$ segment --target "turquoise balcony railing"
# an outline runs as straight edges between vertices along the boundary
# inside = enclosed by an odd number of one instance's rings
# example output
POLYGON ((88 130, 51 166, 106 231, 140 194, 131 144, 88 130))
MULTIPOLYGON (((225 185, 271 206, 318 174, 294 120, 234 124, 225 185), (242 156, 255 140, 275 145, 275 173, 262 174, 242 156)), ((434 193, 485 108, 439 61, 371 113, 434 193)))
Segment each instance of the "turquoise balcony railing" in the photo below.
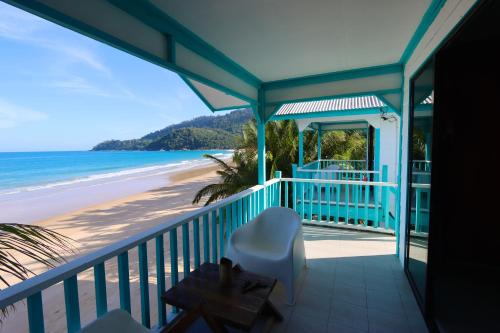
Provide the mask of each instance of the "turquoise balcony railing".
POLYGON ((26 301, 29 332, 34 333, 45 332, 45 322, 43 304, 43 292, 58 283, 63 284, 67 329, 70 333, 77 332, 81 327, 78 276, 88 269, 93 271, 96 318, 107 312, 109 302, 106 286, 109 281, 105 266, 105 262, 116 261, 120 308, 130 313, 132 306, 140 308, 140 320, 145 327, 164 327, 167 323, 167 309, 161 300, 162 293, 203 262, 217 262, 224 255, 226 243, 232 232, 252 219, 267 207, 276 206, 292 208, 308 223, 355 228, 359 230, 373 230, 395 231, 399 229, 398 217, 399 197, 397 184, 386 182, 289 178, 281 178, 281 173, 277 172, 276 177, 262 185, 258 185, 213 204, 171 219, 163 224, 125 240, 118 242, 0 291, 0 308, 6 308, 21 301, 26 301), (156 286, 152 293, 156 299, 157 322, 152 323, 148 255, 155 255, 156 286), (131 296, 131 268, 137 268, 140 293, 137 299, 131 296), (130 251, 138 252, 137 261, 131 261, 130 251), (178 234, 181 234, 182 244, 178 246, 178 234), (166 263, 170 263, 170 272, 166 271, 166 263), (184 273, 180 277, 179 265, 184 273), (167 286, 167 273, 170 278, 167 286))
POLYGON ((173 286, 179 281, 178 267, 182 261, 184 276, 203 262, 217 262, 225 251, 225 243, 230 234, 237 228, 251 220, 271 203, 265 200, 265 190, 275 193, 276 179, 265 186, 256 186, 213 204, 174 218, 157 227, 84 256, 0 291, 0 310, 22 301, 26 301, 28 317, 29 333, 45 332, 43 301, 43 291, 61 282, 63 283, 66 314, 67 331, 71 333, 76 332, 81 328, 81 320, 79 302, 78 275, 89 269, 93 269, 95 294, 96 318, 108 312, 107 275, 105 271, 105 262, 112 260, 117 261, 119 297, 120 308, 130 313, 132 302, 140 303, 141 322, 146 327, 151 327, 151 306, 149 288, 148 243, 152 241, 156 260, 156 289, 158 322, 154 324, 158 327, 166 326, 167 320, 166 307, 161 300, 162 293, 167 289, 165 271, 165 261, 170 262, 170 281, 173 286), (138 268, 139 276, 140 299, 131 299, 129 271, 132 265, 138 268), (138 262, 129 263, 129 252, 137 248, 138 262), (178 253, 178 234, 179 228, 182 235, 182 253, 178 253), (170 248, 169 258, 165 258, 165 246, 170 248))
POLYGON ((419 233, 428 233, 429 225, 430 199, 430 184, 423 184, 413 183, 411 189, 412 187, 411 210, 411 222, 412 232, 419 233))
POLYGON ((365 160, 344 160, 324 159, 320 159, 306 164, 302 167, 303 169, 314 170, 328 169, 349 170, 367 170, 367 165, 365 160))
POLYGON ((412 163, 412 169, 416 171, 431 171, 431 165, 432 165, 431 161, 425 160, 413 160, 412 163))

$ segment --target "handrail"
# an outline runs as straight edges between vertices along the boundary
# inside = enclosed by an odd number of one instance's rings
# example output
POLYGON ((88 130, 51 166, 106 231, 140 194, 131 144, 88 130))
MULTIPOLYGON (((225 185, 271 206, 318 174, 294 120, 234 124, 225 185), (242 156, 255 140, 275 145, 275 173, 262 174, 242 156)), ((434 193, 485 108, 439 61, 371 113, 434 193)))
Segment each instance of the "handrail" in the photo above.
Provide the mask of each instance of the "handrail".
POLYGON ((264 185, 257 185, 210 205, 200 208, 193 212, 188 212, 176 217, 169 219, 166 224, 162 224, 118 242, 107 246, 101 249, 78 258, 21 282, 0 291, 0 309, 4 308, 10 305, 22 300, 39 291, 49 287, 109 259, 110 259, 158 236, 166 233, 180 226, 204 215, 210 212, 223 207, 252 193, 258 192, 268 186, 280 181, 277 179, 272 179, 264 185))
POLYGON ((361 181, 335 180, 312 179, 296 178, 281 178, 282 181, 296 182, 301 183, 309 183, 326 184, 349 185, 363 185, 372 186, 389 187, 398 188, 398 183, 386 182, 361 181))
POLYGON ((376 174, 381 173, 377 170, 337 170, 321 169, 317 170, 309 169, 305 169, 302 167, 300 167, 296 169, 299 172, 320 173, 359 173, 376 174))
POLYGON ((411 186, 413 188, 429 189, 431 188, 431 184, 424 184, 416 183, 412 183, 411 186))

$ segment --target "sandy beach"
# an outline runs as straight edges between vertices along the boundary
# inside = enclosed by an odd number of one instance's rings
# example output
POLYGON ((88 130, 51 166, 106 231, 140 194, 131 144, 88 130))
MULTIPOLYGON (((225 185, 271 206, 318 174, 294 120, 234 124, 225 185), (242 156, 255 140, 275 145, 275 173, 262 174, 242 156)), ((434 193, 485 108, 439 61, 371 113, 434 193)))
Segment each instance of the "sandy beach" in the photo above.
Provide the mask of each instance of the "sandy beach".
MULTIPOLYGON (((32 223, 55 230, 74 239, 77 252, 70 260, 163 223, 168 223, 169 218, 188 211, 196 209, 200 206, 191 203, 195 193, 205 185, 217 181, 216 165, 209 165, 169 174, 164 181, 167 185, 144 192, 109 201, 32 223)), ((46 332, 66 332, 66 323, 62 282, 45 290, 42 295, 44 307, 46 332)), ((95 319, 95 306, 93 272, 89 270, 78 275, 79 297, 82 326, 95 319)), ((28 332, 27 323, 26 304, 19 303, 0 328, 0 332, 13 333, 28 332)), ((132 310, 133 317, 140 321, 140 296, 138 284, 137 249, 129 251, 132 310)), ((116 267, 116 259, 105 262, 107 282, 108 309, 119 308, 118 281, 116 267)), ((149 241, 148 248, 151 318, 153 324, 157 322, 156 301, 156 282, 154 242, 149 241)), ((166 243, 165 248, 167 286, 170 285, 169 247, 166 243)), ((37 273, 43 272, 46 268, 24 261, 37 273)), ((182 278, 182 261, 179 261, 179 272, 182 278)), ((179 242, 179 253, 183 253, 180 248, 182 242, 179 242)))

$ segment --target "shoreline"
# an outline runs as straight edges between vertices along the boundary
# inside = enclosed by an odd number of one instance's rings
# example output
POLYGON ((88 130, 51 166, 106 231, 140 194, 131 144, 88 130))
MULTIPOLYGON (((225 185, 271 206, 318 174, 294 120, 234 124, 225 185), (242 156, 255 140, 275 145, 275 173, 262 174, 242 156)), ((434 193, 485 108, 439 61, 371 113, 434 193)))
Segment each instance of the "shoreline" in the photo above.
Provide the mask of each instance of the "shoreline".
MULTIPOLYGON (((99 205, 141 194, 153 190, 172 185, 181 180, 212 170, 216 165, 208 160, 204 161, 195 160, 190 163, 186 163, 182 166, 178 166, 173 169, 163 169, 159 171, 160 166, 149 169, 144 172, 131 175, 126 171, 113 177, 103 178, 98 177, 90 181, 72 183, 68 185, 50 187, 32 191, 21 192, 2 197, 0 204, 0 210, 2 214, 0 222, 31 224, 37 224, 42 221, 99 205)), ((228 156, 225 160, 230 160, 228 156)))
MULTIPOLYGON (((212 179, 215 181, 217 177, 215 171, 219 169, 217 165, 212 164, 210 165, 203 165, 184 170, 175 171, 167 175, 165 174, 167 183, 163 184, 158 184, 158 186, 148 190, 99 203, 83 207, 79 209, 66 213, 57 215, 41 220, 35 222, 32 224, 43 226, 51 224, 57 221, 64 220, 80 215, 92 210, 112 209, 120 205, 123 205, 157 195, 158 192, 166 191, 173 187, 179 186, 189 182, 198 181, 201 183, 200 188, 202 188, 205 182, 212 179)), ((191 191, 194 197, 195 191, 191 191)))
MULTIPOLYGON (((49 228, 74 239, 77 253, 65 258, 69 261, 114 243, 161 224, 166 224, 173 217, 200 208, 205 203, 192 204, 193 195, 204 186, 218 180, 217 165, 213 164, 208 166, 179 171, 168 176, 169 183, 151 190, 94 205, 39 221, 33 224, 49 228)), ((43 303, 46 321, 45 327, 48 332, 61 333, 66 331, 64 303, 64 293, 61 282, 43 291, 43 303)), ((95 319, 94 277, 91 269, 78 274, 78 283, 81 321, 83 326, 95 319)), ((12 311, 0 327, 0 332, 19 333, 26 332, 28 328, 26 306, 18 302, 16 311, 12 311)), ((108 307, 119 308, 117 265, 116 260, 107 260, 106 265, 106 278, 108 290, 108 307)), ((129 253, 131 288, 131 298, 133 302, 132 315, 140 321, 140 309, 137 305, 140 295, 138 284, 138 272, 134 269, 138 261, 137 249, 131 249, 129 253)), ((152 275, 149 280, 152 323, 156 321, 156 281, 152 275)), ((151 240, 148 244, 148 260, 150 275, 155 271, 155 242, 151 240)), ((26 258, 18 258, 22 263, 38 274, 49 269, 26 258)), ((167 262, 165 268, 167 280, 170 275, 170 266, 167 262)), ((170 250, 168 245, 165 249, 165 259, 169 256, 170 250)), ((182 251, 182 242, 178 243, 178 251, 182 251)), ((178 269, 182 273, 182 266, 178 269)))

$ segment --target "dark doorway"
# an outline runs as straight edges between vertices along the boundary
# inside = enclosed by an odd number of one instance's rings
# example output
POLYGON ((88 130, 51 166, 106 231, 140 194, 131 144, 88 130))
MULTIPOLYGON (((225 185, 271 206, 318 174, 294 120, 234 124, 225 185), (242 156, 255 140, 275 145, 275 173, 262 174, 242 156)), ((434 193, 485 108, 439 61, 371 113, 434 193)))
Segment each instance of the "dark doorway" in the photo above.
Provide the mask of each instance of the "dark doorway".
POLYGON ((424 309, 433 329, 443 332, 491 332, 500 330, 500 220, 497 209, 500 203, 500 130, 500 1, 483 1, 435 56, 433 137, 432 146, 432 168, 427 273, 425 286, 424 309))

